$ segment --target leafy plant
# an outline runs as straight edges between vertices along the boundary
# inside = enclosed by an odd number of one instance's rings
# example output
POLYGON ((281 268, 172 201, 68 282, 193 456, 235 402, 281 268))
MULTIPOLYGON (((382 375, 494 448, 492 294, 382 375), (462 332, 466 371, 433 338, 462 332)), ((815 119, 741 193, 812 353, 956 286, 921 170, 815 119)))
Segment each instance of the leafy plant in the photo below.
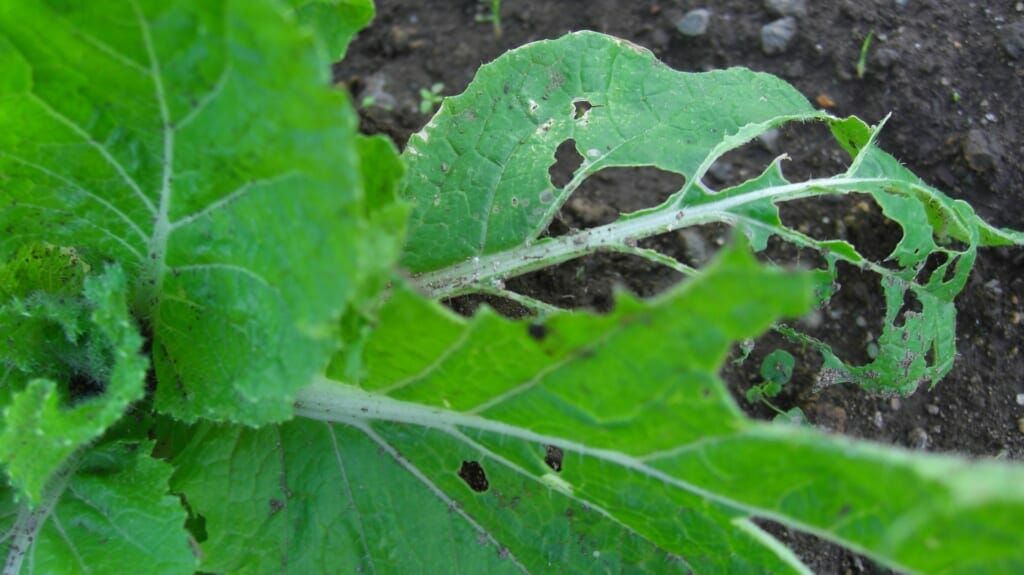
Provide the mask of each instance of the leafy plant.
POLYGON ((771 400, 781 393, 783 386, 791 380, 796 359, 788 352, 781 349, 777 349, 767 355, 762 362, 760 372, 763 379, 761 383, 754 385, 746 391, 746 399, 752 403, 762 403, 777 413, 776 420, 787 421, 793 423, 806 423, 806 417, 800 407, 794 407, 788 410, 784 410, 775 405, 771 400))
POLYGON ((445 87, 443 83, 438 82, 433 84, 428 88, 421 88, 419 91, 420 99, 419 110, 421 114, 428 115, 434 112, 441 104, 444 98, 441 93, 445 87))
POLYGON ((359 28, 349 2, 296 3, 290 13, 269 0, 71 3, 24 1, 0 7, 0 323, 3 327, 0 452, 7 473, 0 498, 6 573, 404 572, 807 572, 798 559, 753 520, 769 519, 845 544, 885 564, 919 572, 1003 573, 1024 570, 1018 531, 1024 508, 1024 471, 1012 464, 904 452, 744 417, 716 374, 732 344, 772 327, 823 351, 828 379, 903 391, 945 375, 953 358, 953 297, 962 287, 979 246, 1022 242, 1021 234, 987 226, 965 205, 927 186, 874 145, 878 127, 818 112, 780 79, 739 69, 703 74, 675 73, 633 44, 591 32, 521 47, 483 68, 464 94, 450 99, 399 158, 389 141, 358 136, 352 106, 328 78, 331 30, 359 28), (648 302, 622 293, 609 315, 564 312, 505 289, 504 278, 601 249, 636 254, 694 276, 648 302), (825 121, 853 160, 845 174, 802 182, 785 180, 778 160, 749 183, 711 190, 702 178, 716 158, 773 127, 792 121, 825 121), (867 366, 847 366, 824 344, 781 323, 827 300, 839 261, 880 275, 887 303, 878 359, 867 366), (662 206, 626 215, 612 225, 548 239, 540 233, 582 180, 608 166, 651 165, 685 175, 686 185, 662 206), (887 262, 871 262, 842 239, 818 240, 782 225, 776 202, 857 191, 871 195, 905 233, 887 262), (714 220, 736 225, 743 233, 706 268, 696 270, 636 244, 654 233, 714 220), (435 299, 472 291, 505 295, 546 313, 511 321, 485 309, 468 320, 454 316, 435 299), (757 263, 749 248, 764 249, 770 235, 823 253, 824 270, 787 272, 757 263), (556 188, 547 176, 557 146, 571 138, 584 160, 568 185, 556 188), (921 303, 921 312, 899 312, 909 293, 921 303), (317 6, 313 21, 297 4, 317 6), (395 275, 395 261, 414 276, 395 275))
POLYGON ((475 17, 477 22, 491 22, 495 37, 501 37, 502 33, 501 18, 501 0, 480 0, 480 4, 489 4, 488 13, 486 14, 479 14, 475 17))

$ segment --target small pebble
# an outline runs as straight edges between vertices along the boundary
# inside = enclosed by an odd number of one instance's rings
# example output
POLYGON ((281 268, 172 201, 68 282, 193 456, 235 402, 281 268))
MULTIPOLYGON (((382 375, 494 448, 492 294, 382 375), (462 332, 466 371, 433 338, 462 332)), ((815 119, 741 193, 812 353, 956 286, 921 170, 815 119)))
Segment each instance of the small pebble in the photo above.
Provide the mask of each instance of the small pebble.
POLYGON ((893 397, 891 398, 890 399, 890 409, 893 411, 897 411, 900 409, 901 405, 900 399, 897 397, 893 397))
POLYGON ((938 415, 940 411, 939 407, 933 404, 930 404, 926 406, 926 410, 929 414, 934 415, 938 415))
POLYGON ((890 48, 883 48, 874 53, 874 61, 880 68, 891 68, 899 59, 899 53, 897 50, 890 48))
POLYGON ((1019 405, 1024 406, 1024 393, 1020 393, 1016 395, 1016 403, 1019 405))
POLYGON ((734 167, 731 163, 724 161, 717 161, 708 169, 708 173, 719 182, 723 183, 727 182, 731 179, 734 172, 734 167))
POLYGON ((884 425, 883 417, 880 411, 875 411, 873 418, 873 423, 878 429, 882 429, 884 425))
POLYGON ((711 15, 711 10, 700 8, 688 12, 677 22, 676 27, 679 32, 686 36, 694 37, 704 35, 707 29, 711 15))
POLYGON ((985 172, 993 169, 997 163, 997 152, 985 131, 978 129, 973 129, 968 132, 962 143, 963 155, 969 167, 975 171, 980 172, 985 172))
POLYGON ((774 154, 779 152, 780 147, 779 144, 780 132, 778 128, 773 128, 766 131, 757 136, 757 139, 764 149, 769 152, 774 154))
POLYGON ((1024 433, 1024 417, 1022 417, 1017 420, 1017 424, 1018 430, 1022 433, 1024 433))
POLYGON ((1021 58, 1024 54, 1024 21, 1018 21, 1003 28, 999 35, 1000 44, 1009 56, 1014 59, 1021 58))
POLYGON ((788 48, 790 43, 797 33, 797 20, 791 16, 787 16, 765 25, 761 28, 761 37, 762 49, 764 53, 770 55, 783 53, 788 48))
POLYGON ((912 448, 917 449, 926 449, 929 443, 929 438, 928 434, 924 429, 917 427, 910 431, 907 438, 912 448))
POLYGON ((804 18, 807 14, 807 9, 806 0, 765 0, 765 6, 770 12, 782 16, 793 16, 799 18, 804 18))

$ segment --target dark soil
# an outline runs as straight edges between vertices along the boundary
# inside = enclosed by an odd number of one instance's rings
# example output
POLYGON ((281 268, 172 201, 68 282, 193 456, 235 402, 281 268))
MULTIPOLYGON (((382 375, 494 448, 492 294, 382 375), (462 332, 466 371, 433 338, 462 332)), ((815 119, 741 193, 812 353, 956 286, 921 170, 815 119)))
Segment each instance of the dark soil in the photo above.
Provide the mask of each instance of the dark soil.
MULTIPOLYGON (((1024 229, 1024 115, 1020 110, 1024 84, 1024 4, 1012 2, 960 2, 952 0, 855 0, 809 3, 808 15, 799 18, 798 34, 784 53, 767 56, 761 49, 760 28, 778 17, 757 2, 748 0, 707 1, 507 0, 502 5, 502 35, 475 19, 490 5, 473 0, 379 1, 376 22, 356 39, 346 60, 335 68, 336 79, 352 88, 357 101, 372 95, 377 104, 362 108, 363 130, 388 134, 400 145, 428 119, 419 112, 420 89, 442 81, 445 95, 461 93, 480 65, 523 43, 584 29, 607 32, 649 48, 674 69, 693 71, 739 66, 770 72, 788 80, 812 100, 840 115, 854 114, 874 124, 891 112, 881 144, 922 178, 952 196, 969 201, 984 218, 997 225, 1024 229), (684 38, 673 25, 687 10, 708 7, 713 13, 706 35, 684 38), (862 78, 855 71, 862 44, 869 32, 874 34, 862 78)), ((1017 397, 1024 392, 1024 249, 983 249, 969 284, 958 300, 959 359, 952 373, 932 390, 922 389, 908 397, 878 397, 850 387, 814 388, 817 365, 813 356, 800 356, 794 379, 777 402, 782 409, 797 406, 820 428, 908 448, 1024 460, 1024 409, 1017 397)), ((624 256, 594 256, 515 280, 514 288, 557 304, 607 310, 616 284, 644 295, 659 292, 677 280, 676 274, 624 256)), ((607 223, 621 213, 656 204, 679 186, 678 177, 651 170, 621 171, 598 174, 570 199, 549 233, 607 223)), ((784 216, 816 233, 845 237, 867 253, 883 257, 899 238, 899 231, 886 223, 870 200, 854 197, 842 202, 821 201, 786 210, 784 216)), ((819 131, 804 127, 783 130, 777 149, 751 144, 729 155, 718 174, 725 183, 754 175, 781 150, 795 157, 785 168, 791 179, 837 172, 845 156, 819 131)), ((851 272, 841 277, 842 288, 821 323, 821 336, 857 357, 879 329, 877 280, 851 272)), ((881 573, 871 562, 804 535, 776 527, 773 532, 793 547, 816 573, 881 573)), ((650 245, 692 261, 704 259, 728 236, 727 230, 711 228, 654 238, 650 245)), ((760 357, 778 341, 761 341, 751 359, 725 373, 741 405, 756 417, 772 417, 770 409, 747 403, 742 394, 756 381, 760 357)))

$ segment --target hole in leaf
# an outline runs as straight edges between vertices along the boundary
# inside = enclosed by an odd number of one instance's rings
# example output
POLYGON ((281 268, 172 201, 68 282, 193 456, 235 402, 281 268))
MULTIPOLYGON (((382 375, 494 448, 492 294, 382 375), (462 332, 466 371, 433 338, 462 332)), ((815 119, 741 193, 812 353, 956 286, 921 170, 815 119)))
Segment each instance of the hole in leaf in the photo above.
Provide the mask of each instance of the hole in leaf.
POLYGON ((555 237, 577 230, 597 227, 615 222, 621 215, 660 205, 685 184, 685 178, 681 175, 651 167, 613 167, 603 169, 587 177, 571 195, 557 214, 544 235, 555 237))
POLYGON ((549 176, 553 186, 560 189, 565 187, 572 179, 574 172, 583 164, 584 158, 576 149, 575 139, 568 139, 560 144, 556 150, 555 155, 555 162, 549 169, 549 176))
POLYGON ((849 167, 851 159, 848 153, 839 145, 827 124, 820 122, 788 123, 778 129, 778 138, 775 143, 777 154, 786 153, 790 157, 784 164, 784 171, 790 181, 802 181, 814 178, 828 177, 845 172, 849 167))
POLYGON ((904 294, 903 302, 893 322, 898 327, 904 327, 908 314, 919 314, 923 310, 923 306, 912 290, 907 289, 904 294))
POLYGON ((757 255, 762 262, 788 267, 794 267, 806 269, 827 269, 827 261, 820 250, 807 247, 799 247, 774 235, 769 237, 766 248, 757 255))
POLYGON ((729 225, 721 223, 713 223, 696 226, 692 226, 663 234, 656 235, 639 242, 640 247, 654 250, 671 257, 682 263, 697 268, 701 267, 714 258, 720 248, 728 244, 733 233, 732 229, 729 225))
POLYGON ((534 315, 529 309, 517 303, 507 299, 491 295, 469 294, 443 300, 443 304, 464 317, 471 317, 478 311, 480 307, 485 305, 490 307, 505 317, 516 319, 534 315))
POLYGON ((529 324, 527 328, 528 335, 533 339, 537 341, 541 341, 545 339, 547 335, 548 331, 547 327, 542 324, 529 324))
POLYGON ((853 193, 852 194, 819 196, 779 204, 780 217, 784 225, 820 241, 831 240, 843 240, 853 245, 860 254, 869 260, 881 264, 896 265, 887 259, 903 236, 899 225, 883 216, 879 207, 870 195, 853 193))
POLYGON ((800 331, 828 343, 839 358, 854 366, 870 363, 873 358, 868 348, 882 334, 885 300, 879 277, 874 273, 843 262, 837 262, 838 277, 834 284, 835 292, 823 308, 811 314, 795 326, 800 331))
POLYGON ((943 281, 947 282, 951 280, 955 277, 960 261, 959 256, 955 256, 952 260, 948 266, 947 266, 943 277, 943 281))
POLYGON ((512 291, 532 297, 549 304, 568 309, 588 309, 599 312, 606 312, 612 309, 614 301, 613 292, 616 287, 624 287, 639 296, 648 297, 655 295, 676 284, 683 277, 679 272, 636 256, 612 253, 597 253, 506 280, 506 287, 512 291))
POLYGON ((463 479, 468 486, 474 491, 479 493, 487 491, 490 486, 483 468, 477 461, 463 461, 461 466, 458 472, 458 476, 463 479))
POLYGON ((545 445, 545 456, 544 460, 546 465, 554 471, 559 473, 562 469, 562 465, 564 454, 562 449, 552 445, 545 445))
MULTIPOLYGON (((944 264, 950 259, 947 253, 937 251, 931 253, 926 260, 924 265, 915 277, 915 281, 923 286, 931 280, 933 274, 944 264)), ((946 268, 946 275, 950 274, 949 270, 955 268, 955 265, 951 265, 946 268)))
MULTIPOLYGON (((738 185, 763 173, 773 160, 782 153, 779 148, 777 135, 769 146, 759 139, 748 142, 722 155, 712 163, 702 181, 713 189, 719 190, 738 185)), ((788 175, 787 165, 783 164, 784 172, 788 175)))
POLYGON ((734 186, 761 175, 775 159, 784 154, 789 157, 780 165, 788 181, 796 182, 843 173, 849 167, 850 157, 838 144, 827 125, 821 122, 802 123, 792 123, 767 131, 718 158, 709 169, 704 181, 708 185, 718 189, 734 186))
POLYGON ((574 110, 573 118, 576 120, 579 120, 585 117, 586 113, 590 111, 594 107, 589 101, 583 100, 577 100, 573 102, 574 110))

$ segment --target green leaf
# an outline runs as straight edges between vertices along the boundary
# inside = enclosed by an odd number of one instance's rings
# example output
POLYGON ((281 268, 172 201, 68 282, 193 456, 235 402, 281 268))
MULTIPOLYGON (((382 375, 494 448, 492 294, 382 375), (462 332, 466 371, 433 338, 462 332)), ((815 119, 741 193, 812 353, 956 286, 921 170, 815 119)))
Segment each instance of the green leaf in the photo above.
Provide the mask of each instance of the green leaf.
POLYGON ((372 0, 289 0, 290 5, 296 10, 296 14, 300 22, 312 28, 325 47, 331 60, 339 60, 344 58, 348 46, 354 35, 372 20, 375 10, 372 0))
POLYGON ((37 507, 29 507, 26 502, 18 503, 12 489, 0 487, 0 553, 6 556, 5 573, 79 574, 84 573, 157 573, 169 575, 195 573, 196 563, 184 525, 186 515, 177 498, 166 494, 170 466, 146 456, 150 443, 119 440, 107 442, 91 450, 53 477, 37 507))
POLYGON ((204 518, 208 539, 201 542, 203 571, 245 574, 294 572, 299 573, 519 573, 510 561, 502 559, 495 543, 456 508, 428 488, 429 479, 408 474, 404 467, 358 429, 302 419, 256 430, 235 426, 204 424, 190 430, 188 448, 172 460, 177 468, 171 488, 184 494, 189 506, 204 518))
MULTIPOLYGON (((742 249, 732 249, 700 276, 647 305, 624 297, 609 316, 557 315, 546 320, 508 321, 484 310, 471 320, 461 320, 401 289, 380 313, 380 327, 366 347, 368 371, 361 387, 322 381, 301 394, 297 413, 361 430, 383 453, 377 458, 355 458, 359 466, 391 465, 386 455, 422 482, 426 489, 476 522, 530 573, 556 567, 567 572, 692 571, 699 573, 806 573, 794 556, 752 522, 753 518, 770 519, 836 541, 894 568, 927 573, 1008 573, 1024 568, 1017 526, 1024 513, 1024 475, 1019 468, 888 449, 825 435, 803 427, 751 422, 740 413, 717 374, 733 341, 756 335, 780 315, 792 316, 811 305, 814 281, 810 274, 788 275, 759 268, 742 249), (593 513, 601 520, 579 526, 574 521, 593 513), (422 340, 408 325, 438 336, 422 340)), ((397 492, 398 485, 366 482, 352 487, 360 493, 397 492)), ((219 457, 209 456, 187 464, 216 477, 219 457)), ((241 509, 212 506, 225 522, 241 509)), ((455 518, 447 512, 433 515, 439 527, 455 518)), ((362 539, 357 530, 347 530, 355 548, 362 539)))
POLYGON ((257 573, 280 572, 286 556, 289 569, 319 571, 327 564, 372 572, 534 572, 556 567, 570 573, 644 573, 647 567, 685 574, 688 565, 738 572, 769 566, 780 572, 796 572, 791 554, 761 540, 767 537, 737 509, 682 490, 668 495, 647 485, 654 480, 611 465, 600 473, 623 481, 615 493, 581 493, 574 442, 628 456, 736 432, 748 425, 713 375, 732 340, 763 330, 778 313, 797 314, 811 303, 811 278, 760 270, 742 249, 732 250, 713 274, 652 306, 625 297, 611 316, 557 316, 542 324, 512 322, 486 312, 467 324, 401 288, 379 313, 379 325, 365 348, 366 386, 381 393, 360 396, 346 425, 299 421, 259 431, 204 425, 172 460, 178 469, 172 485, 206 521, 205 569, 257 573), (400 404, 442 419, 392 422, 375 411, 374 398, 391 401, 383 393, 417 402, 400 404), (559 473, 546 466, 543 442, 522 439, 552 433, 552 444, 565 446, 565 471, 559 473), (476 495, 457 472, 471 461, 482 462, 491 488, 476 495), (483 429, 446 424, 445 407, 486 417, 483 429), (314 526, 327 526, 320 547, 306 546, 301 535, 314 526), (672 353, 657 361, 651 341, 674 342, 672 353), (754 287, 757 304, 737 304, 754 287), (576 495, 566 490, 562 477, 572 480, 576 495))
MULTIPOLYGON (((762 362, 760 370, 761 376, 768 382, 770 382, 780 387, 789 382, 792 377, 795 359, 790 353, 784 350, 778 349, 768 354, 762 362)), ((773 397, 776 394, 768 394, 773 397)))
POLYGON ((141 352, 143 340, 128 311, 126 281, 120 267, 112 266, 86 278, 82 296, 60 296, 69 300, 80 298, 82 302, 73 308, 83 316, 71 329, 53 316, 33 317, 31 306, 20 317, 8 318, 9 307, 22 307, 17 300, 3 307, 0 323, 17 335, 17 346, 30 346, 33 362, 23 366, 32 369, 20 378, 26 380, 34 376, 47 376, 53 379, 32 379, 21 389, 13 391, 3 411, 3 425, 0 429, 0 462, 4 463, 11 480, 34 502, 39 500, 45 484, 73 453, 94 440, 122 417, 129 405, 143 397, 148 360, 141 352), (30 332, 52 336, 51 340, 24 337, 30 332))
POLYGON ((309 34, 275 3, 249 0, 159 2, 110 0, 82 3, 11 1, 0 8, 0 170, 7 176, 0 197, 0 256, 9 257, 24 243, 42 241, 75 247, 89 261, 118 260, 130 276, 134 311, 153 335, 157 409, 188 421, 201 417, 255 424, 289 418, 294 392, 321 370, 337 345, 337 318, 352 301, 363 278, 389 266, 388 258, 369 249, 386 232, 367 228, 353 113, 342 92, 330 88, 328 61, 309 34))

